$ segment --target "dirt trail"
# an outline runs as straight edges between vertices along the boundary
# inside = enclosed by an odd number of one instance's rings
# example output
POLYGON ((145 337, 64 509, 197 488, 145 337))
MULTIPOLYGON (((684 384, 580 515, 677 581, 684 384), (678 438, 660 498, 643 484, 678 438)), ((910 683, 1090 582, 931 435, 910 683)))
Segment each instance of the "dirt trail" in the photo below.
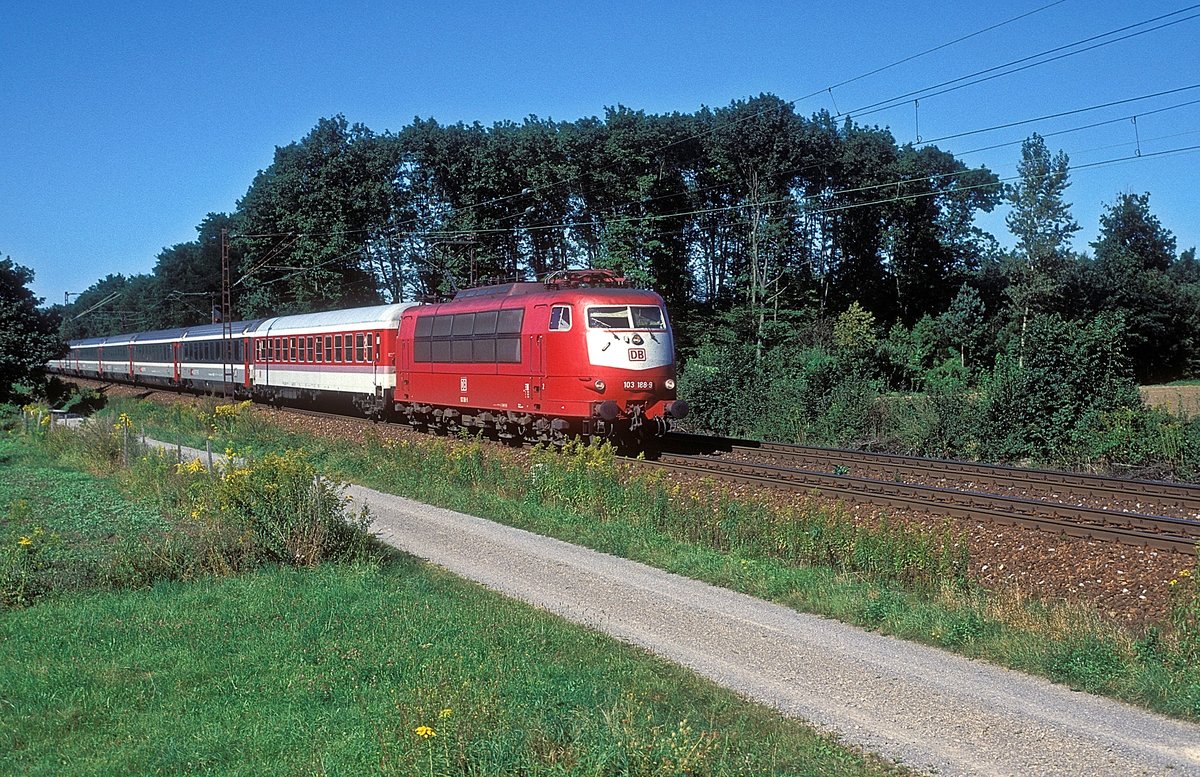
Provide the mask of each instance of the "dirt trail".
POLYGON ((670 659, 740 693, 839 735, 842 739, 916 769, 944 775, 1124 775, 1147 774, 1200 775, 1200 726, 1167 719, 1120 703, 1071 691, 1040 679, 805 614, 635 563, 470 516, 353 486, 347 491, 357 502, 371 505, 375 530, 383 541, 481 584, 670 659))

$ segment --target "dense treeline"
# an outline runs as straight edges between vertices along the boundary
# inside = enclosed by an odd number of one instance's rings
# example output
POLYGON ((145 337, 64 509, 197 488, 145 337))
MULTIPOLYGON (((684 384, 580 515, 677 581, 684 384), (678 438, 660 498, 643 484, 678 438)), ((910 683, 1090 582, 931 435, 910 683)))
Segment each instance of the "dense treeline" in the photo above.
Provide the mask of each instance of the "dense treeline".
POLYGON ((1079 230, 1067 201, 1069 160, 1034 135, 1022 145, 1018 181, 1006 186, 987 168, 970 168, 945 150, 898 144, 888 131, 818 114, 805 118, 774 96, 764 95, 720 108, 656 116, 618 106, 599 118, 449 125, 418 118, 398 132, 379 134, 339 116, 321 120, 303 139, 276 149, 272 164, 258 174, 232 214, 210 214, 199 224, 197 240, 165 248, 149 275, 103 278, 64 311, 68 337, 206 321, 220 290, 220 231, 229 230, 235 314, 244 317, 415 299, 491 278, 532 277, 580 266, 611 267, 662 292, 673 312, 685 363, 682 383, 709 429, 833 443, 853 442, 994 457, 1091 455, 1080 444, 1101 417, 1140 406, 1133 385, 1194 376, 1200 371, 1200 266, 1152 213, 1148 194, 1119 193, 1107 207, 1087 256, 1070 250, 1079 230), (1006 222, 1016 245, 1009 251, 975 225, 975 216, 1005 202, 1013 206, 1006 222), (1043 407, 1005 407, 1004 396, 1043 407))

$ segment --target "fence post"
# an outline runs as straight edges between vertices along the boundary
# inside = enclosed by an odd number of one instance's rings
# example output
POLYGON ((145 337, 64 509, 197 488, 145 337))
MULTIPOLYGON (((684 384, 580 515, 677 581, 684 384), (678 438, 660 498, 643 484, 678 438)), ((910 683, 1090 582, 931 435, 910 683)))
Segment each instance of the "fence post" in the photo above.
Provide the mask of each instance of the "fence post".
POLYGON ((213 469, 213 461, 212 442, 211 438, 206 438, 207 466, 210 473, 213 469))
POLYGON ((122 425, 123 434, 122 457, 122 465, 128 466, 129 429, 129 426, 126 424, 122 425))

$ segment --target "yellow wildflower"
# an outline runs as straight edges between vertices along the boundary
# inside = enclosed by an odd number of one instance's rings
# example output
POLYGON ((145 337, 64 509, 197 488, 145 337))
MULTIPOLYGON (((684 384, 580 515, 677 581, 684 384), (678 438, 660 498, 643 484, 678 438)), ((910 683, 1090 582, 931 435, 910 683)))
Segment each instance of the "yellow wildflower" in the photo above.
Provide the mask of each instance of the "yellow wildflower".
POLYGON ((1177 579, 1171 579, 1169 583, 1170 586, 1175 586, 1179 583, 1177 579))
POLYGON ((1188 577, 1191 575, 1191 571, 1188 569, 1184 569, 1179 572, 1179 576, 1182 577, 1188 577))
POLYGON ((443 708, 439 714, 439 718, 444 719, 451 717, 452 713, 452 708, 443 708))
POLYGON ((423 725, 414 729, 414 733, 422 739, 428 739, 436 736, 436 731, 430 727, 423 725))
POLYGON ((21 536, 18 541, 19 546, 30 546, 33 544, 33 540, 27 536, 21 536))

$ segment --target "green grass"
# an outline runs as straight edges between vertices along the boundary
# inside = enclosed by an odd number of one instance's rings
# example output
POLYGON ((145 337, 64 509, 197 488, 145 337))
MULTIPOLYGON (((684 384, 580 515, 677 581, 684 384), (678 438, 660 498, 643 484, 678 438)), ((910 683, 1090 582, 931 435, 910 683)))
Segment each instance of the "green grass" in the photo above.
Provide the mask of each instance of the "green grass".
MULTIPOLYGON (((173 440, 179 429, 198 438, 215 432, 218 448, 231 444, 243 450, 267 451, 304 446, 323 471, 389 491, 510 523, 785 604, 1046 676, 1076 687, 1121 698, 1178 716, 1200 717, 1200 603, 1194 576, 1181 577, 1172 622, 1159 630, 1140 633, 1105 621, 1094 612, 1022 601, 977 590, 965 580, 966 557, 952 535, 909 531, 897 526, 857 527, 845 516, 816 509, 781 513, 726 497, 682 494, 669 483, 627 474, 605 453, 584 449, 563 456, 535 451, 526 467, 496 449, 473 442, 420 437, 416 443, 381 440, 369 433, 353 444, 285 433, 256 414, 241 417, 234 411, 120 402, 113 410, 129 412, 159 435, 173 440)), ((158 479, 143 480, 141 490, 157 489, 158 479)))
MULTIPOLYGON (((246 574, 87 592, 82 585, 46 592, 32 605, 0 610, 0 773, 29 775, 202 774, 590 775, 594 774, 821 775, 889 774, 899 770, 847 750, 835 742, 667 663, 394 553, 373 561, 288 568, 268 564, 246 574)), ((145 502, 122 510, 119 490, 132 484, 73 471, 33 440, 0 440, 6 547, 16 547, 38 527, 74 550, 118 547, 136 531, 156 532, 160 521, 145 502)), ((93 586, 116 585, 120 580, 93 577, 93 586)))
MULTIPOLYGON (((425 438, 413 443, 381 440, 369 432, 353 443, 285 432, 256 413, 216 428, 217 443, 255 452, 304 447, 325 472, 389 492, 505 522, 794 607, 1043 676, 1077 688, 1126 700, 1171 715, 1200 720, 1200 591, 1193 568, 1172 591, 1174 606, 1171 622, 1145 631, 1116 624, 1081 606, 1050 605, 978 589, 965 579, 966 558, 952 534, 908 531, 899 526, 853 527, 847 515, 819 510, 778 514, 760 505, 718 496, 681 494, 671 484, 624 473, 608 456, 584 449, 565 456, 535 452, 529 465, 518 464, 500 450, 471 441, 425 438)), ((167 408, 150 403, 118 402, 113 409, 132 413, 152 431, 173 440, 180 432, 201 437, 212 430, 213 410, 198 413, 176 404, 167 408)))

